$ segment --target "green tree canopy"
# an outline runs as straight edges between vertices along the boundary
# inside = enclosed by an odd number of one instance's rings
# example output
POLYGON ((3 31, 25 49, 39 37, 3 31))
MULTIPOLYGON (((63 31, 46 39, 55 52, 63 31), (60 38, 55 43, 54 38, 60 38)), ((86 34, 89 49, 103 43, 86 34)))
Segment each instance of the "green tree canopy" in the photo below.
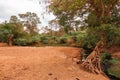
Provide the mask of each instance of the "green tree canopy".
POLYGON ((23 30, 22 31, 22 26, 17 27, 17 26, 11 23, 2 23, 4 24, 0 24, 0 34, 1 38, 0 36, 0 42, 4 42, 8 43, 12 45, 13 40, 17 38, 22 36, 23 30))
POLYGON ((118 15, 120 15, 119 11, 120 7, 120 5, 119 7, 120 1, 118 0, 50 0, 52 1, 49 7, 52 12, 53 10, 54 16, 55 14, 60 21, 60 25, 62 22, 62 26, 64 24, 66 24, 66 22, 70 22, 71 23, 70 21, 73 21, 71 20, 75 21, 75 18, 81 17, 80 18, 84 20, 82 22, 87 19, 88 20, 89 21, 85 23, 89 24, 87 25, 91 24, 90 25, 94 23, 89 23, 90 22, 93 22, 89 20, 88 19, 87 15, 88 17, 88 14, 90 18, 91 15, 91 20, 92 20, 95 19, 97 23, 94 24, 98 24, 96 25, 101 24, 108 23, 108 22, 112 17, 114 14, 114 10, 116 10, 115 13, 116 11, 118 15), (93 16, 93 19, 92 18, 93 16))
POLYGON ((38 33, 38 31, 37 24, 40 23, 39 17, 38 17, 36 13, 26 12, 28 13, 23 14, 19 14, 19 16, 22 20, 22 22, 23 26, 27 29, 25 30, 32 35, 35 35, 33 34, 38 33))

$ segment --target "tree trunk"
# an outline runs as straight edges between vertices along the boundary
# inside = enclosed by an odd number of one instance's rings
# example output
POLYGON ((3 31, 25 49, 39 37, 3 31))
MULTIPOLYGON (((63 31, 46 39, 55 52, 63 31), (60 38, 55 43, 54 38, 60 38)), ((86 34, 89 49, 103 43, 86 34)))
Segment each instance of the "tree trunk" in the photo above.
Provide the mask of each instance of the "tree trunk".
POLYGON ((9 38, 9 46, 12 46, 13 42, 13 35, 10 35, 9 38))
POLYGON ((103 43, 102 42, 98 42, 98 43, 91 54, 90 54, 82 64, 81 66, 83 69, 88 71, 89 72, 97 74, 103 73, 101 69, 100 62, 101 49, 103 48, 103 43))

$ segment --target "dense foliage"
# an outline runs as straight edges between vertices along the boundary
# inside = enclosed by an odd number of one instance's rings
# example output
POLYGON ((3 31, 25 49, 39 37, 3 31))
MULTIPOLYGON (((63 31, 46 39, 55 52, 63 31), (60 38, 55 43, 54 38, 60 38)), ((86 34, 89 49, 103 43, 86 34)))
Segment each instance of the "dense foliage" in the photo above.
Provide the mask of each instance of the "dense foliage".
POLYGON ((110 54, 111 53, 106 52, 102 54, 101 59, 101 63, 102 69, 109 77, 110 75, 112 79, 113 77, 116 78, 118 78, 115 80, 119 79, 120 77, 120 60, 112 57, 110 54))

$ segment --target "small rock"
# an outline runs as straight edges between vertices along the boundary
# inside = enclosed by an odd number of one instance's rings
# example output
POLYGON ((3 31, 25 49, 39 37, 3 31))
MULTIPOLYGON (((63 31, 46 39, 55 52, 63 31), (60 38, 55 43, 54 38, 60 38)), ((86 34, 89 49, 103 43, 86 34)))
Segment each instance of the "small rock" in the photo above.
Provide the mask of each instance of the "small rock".
POLYGON ((76 78, 76 80, 81 80, 78 78, 76 78))
POLYGON ((50 76, 54 74, 50 73, 47 75, 51 75, 50 76))

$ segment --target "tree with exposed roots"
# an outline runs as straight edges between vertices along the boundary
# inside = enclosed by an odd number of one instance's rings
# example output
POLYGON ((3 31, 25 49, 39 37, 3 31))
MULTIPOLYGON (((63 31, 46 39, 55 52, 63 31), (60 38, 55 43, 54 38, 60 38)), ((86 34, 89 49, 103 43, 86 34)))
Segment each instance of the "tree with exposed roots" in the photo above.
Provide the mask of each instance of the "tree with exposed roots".
MULTIPOLYGON (((56 17, 59 21, 59 24, 63 26, 67 27, 66 24, 70 25, 68 26, 72 26, 72 24, 76 22, 74 21, 79 18, 81 19, 79 21, 81 25, 91 27, 101 26, 99 25, 104 24, 108 24, 108 23, 116 25, 119 22, 117 21, 113 21, 114 11, 117 10, 115 11, 119 14, 116 14, 120 16, 119 12, 120 6, 120 1, 118 0, 46 0, 50 3, 49 8, 49 10, 53 12, 56 17), (83 24, 84 22, 84 25, 83 24)), ((93 73, 99 74, 102 73, 101 67, 100 64, 100 57, 102 49, 105 46, 106 42, 106 36, 104 31, 100 31, 99 33, 101 38, 101 40, 97 43, 95 48, 94 49, 91 53, 81 65, 83 69, 93 73)))

